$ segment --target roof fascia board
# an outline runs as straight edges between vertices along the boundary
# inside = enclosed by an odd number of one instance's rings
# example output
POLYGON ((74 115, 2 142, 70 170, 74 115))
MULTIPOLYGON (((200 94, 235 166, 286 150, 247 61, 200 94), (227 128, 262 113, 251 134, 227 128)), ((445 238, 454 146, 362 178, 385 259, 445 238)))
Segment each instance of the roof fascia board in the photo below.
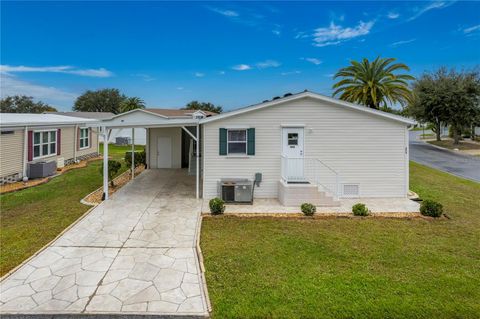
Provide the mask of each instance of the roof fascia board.
POLYGON ((43 127, 60 126, 64 127, 65 126, 71 126, 80 125, 89 126, 92 124, 97 124, 100 122, 98 121, 90 121, 86 122, 84 121, 81 121, 77 122, 62 122, 40 123, 22 123, 18 122, 10 123, 0 123, 0 127, 4 128, 17 127, 43 127))
POLYGON ((142 109, 135 109, 122 113, 118 114, 110 118, 102 120, 103 121, 107 121, 115 119, 119 117, 127 115, 131 113, 137 112, 141 112, 163 118, 168 118, 168 117, 152 112, 142 109))

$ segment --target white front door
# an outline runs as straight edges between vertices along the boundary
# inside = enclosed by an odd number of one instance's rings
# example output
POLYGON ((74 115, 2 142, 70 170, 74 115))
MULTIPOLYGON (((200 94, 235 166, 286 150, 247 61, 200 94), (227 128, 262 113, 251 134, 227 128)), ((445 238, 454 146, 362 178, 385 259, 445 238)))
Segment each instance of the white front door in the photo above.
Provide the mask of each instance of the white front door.
POLYGON ((282 152, 284 164, 284 174, 288 181, 304 181, 304 129, 296 127, 286 127, 282 129, 282 152))
POLYGON ((157 142, 157 168, 172 168, 172 141, 170 137, 158 137, 157 142))

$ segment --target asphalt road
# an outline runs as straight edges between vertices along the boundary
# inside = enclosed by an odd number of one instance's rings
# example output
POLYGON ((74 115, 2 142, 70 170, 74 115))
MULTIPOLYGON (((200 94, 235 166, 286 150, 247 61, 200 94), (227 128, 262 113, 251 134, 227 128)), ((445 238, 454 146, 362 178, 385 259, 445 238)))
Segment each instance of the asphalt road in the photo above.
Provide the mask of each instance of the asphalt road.
POLYGON ((410 160, 450 173, 454 175, 479 182, 480 182, 480 157, 473 156, 456 153, 452 151, 440 149, 429 144, 418 140, 417 138, 423 132, 419 131, 410 131, 410 160))

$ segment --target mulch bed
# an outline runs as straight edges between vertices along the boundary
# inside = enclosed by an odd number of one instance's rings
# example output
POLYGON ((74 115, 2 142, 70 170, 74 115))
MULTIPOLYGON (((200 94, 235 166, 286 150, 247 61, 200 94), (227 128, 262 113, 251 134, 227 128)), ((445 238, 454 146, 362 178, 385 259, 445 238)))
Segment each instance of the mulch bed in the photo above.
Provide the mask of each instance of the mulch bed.
MULTIPOLYGON (((131 171, 129 170, 114 178, 114 187, 112 187, 109 182, 109 196, 111 195, 121 188, 131 180, 131 171)), ((83 204, 92 205, 99 205, 102 201, 103 191, 103 187, 101 187, 84 197, 81 201, 83 204)), ((142 164, 141 166, 135 168, 135 176, 137 176, 146 169, 142 164)))
POLYGON ((60 175, 73 169, 83 168, 87 166, 89 162, 100 160, 103 158, 101 157, 96 157, 85 160, 69 165, 57 170, 57 174, 48 177, 36 179, 29 180, 26 182, 21 181, 2 185, 0 185, 0 194, 8 193, 17 191, 39 185, 49 182, 51 179, 56 177, 60 175))

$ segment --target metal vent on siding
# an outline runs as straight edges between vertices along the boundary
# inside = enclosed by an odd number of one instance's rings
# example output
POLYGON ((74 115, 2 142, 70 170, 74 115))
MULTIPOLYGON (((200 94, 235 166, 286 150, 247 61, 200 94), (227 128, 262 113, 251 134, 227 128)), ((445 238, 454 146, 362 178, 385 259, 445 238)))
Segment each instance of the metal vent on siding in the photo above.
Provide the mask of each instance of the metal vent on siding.
POLYGON ((343 196, 346 197, 355 197, 359 196, 359 184, 343 184, 343 196))

